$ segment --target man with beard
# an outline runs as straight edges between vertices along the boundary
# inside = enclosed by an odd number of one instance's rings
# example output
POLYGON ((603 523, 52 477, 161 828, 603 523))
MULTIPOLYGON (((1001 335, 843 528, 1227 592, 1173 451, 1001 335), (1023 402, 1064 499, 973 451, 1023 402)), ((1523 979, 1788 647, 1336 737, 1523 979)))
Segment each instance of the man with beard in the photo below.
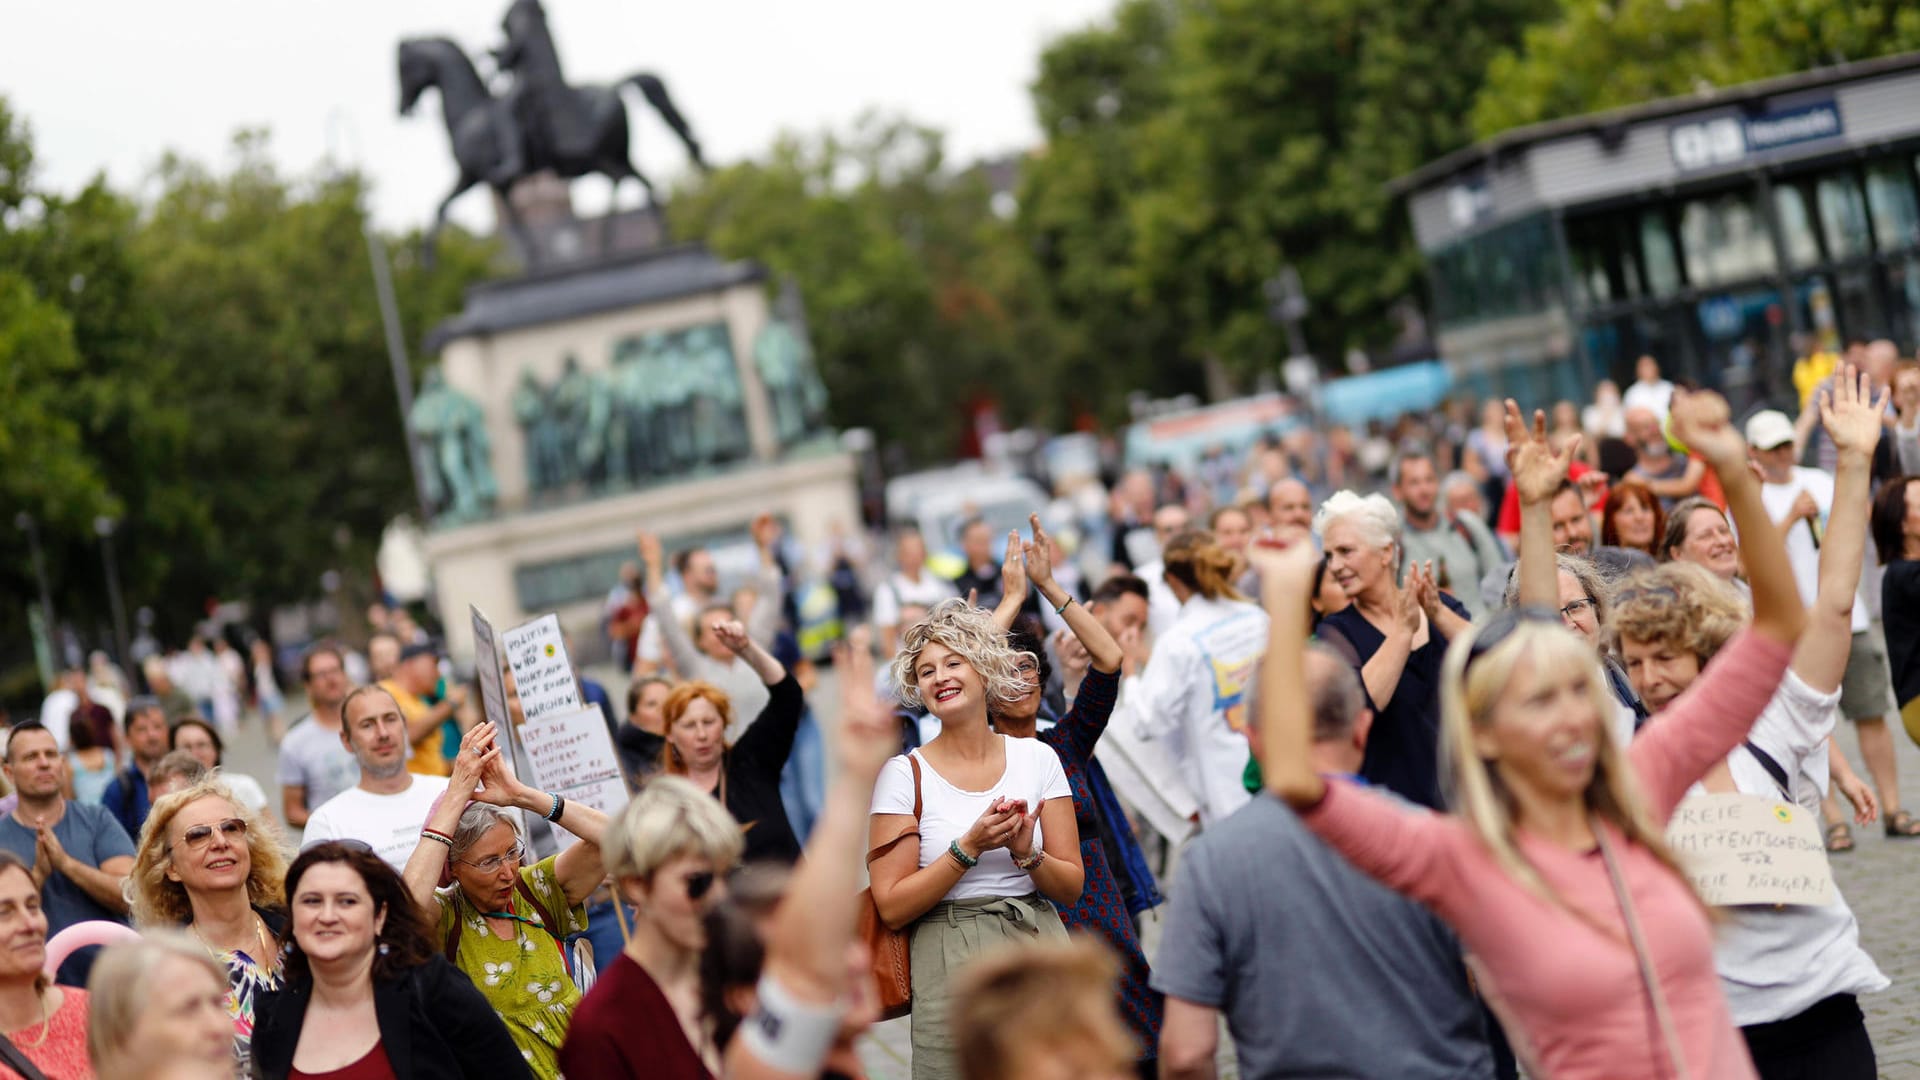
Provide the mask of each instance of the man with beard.
POLYGON ((328 840, 355 840, 365 844, 400 872, 420 840, 419 834, 435 801, 446 791, 446 777, 409 774, 407 764, 411 750, 406 719, 393 695, 377 685, 359 687, 347 695, 341 707, 343 744, 354 754, 361 771, 358 785, 330 799, 311 814, 304 835, 304 847, 328 840))

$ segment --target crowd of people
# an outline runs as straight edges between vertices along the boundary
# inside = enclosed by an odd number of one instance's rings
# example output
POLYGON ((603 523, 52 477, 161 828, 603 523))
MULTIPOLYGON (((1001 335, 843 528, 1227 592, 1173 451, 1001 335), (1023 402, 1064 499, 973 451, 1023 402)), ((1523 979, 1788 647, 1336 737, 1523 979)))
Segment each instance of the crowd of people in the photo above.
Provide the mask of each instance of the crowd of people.
POLYGON ((1038 512, 1002 546, 982 520, 962 524, 958 580, 930 569, 927 537, 900 530, 886 566, 835 558, 845 635, 832 651, 838 700, 817 701, 819 650, 800 647, 792 553, 771 516, 754 518, 755 572, 726 592, 711 551, 669 548, 647 530, 606 609, 624 702, 580 672, 583 699, 602 706, 631 798, 608 812, 530 784, 511 672, 500 724, 416 623, 376 607, 363 651, 318 643, 298 667, 310 713, 282 730, 286 696, 215 643, 143 665, 144 694, 103 664, 64 676, 40 714, 5 732, 0 885, 0 1078, 863 1077, 862 1037, 881 1019, 906 1015, 914 1078, 1213 1077, 1225 1027, 1242 1076, 1864 1078, 1877 1073, 1859 997, 1888 988, 1838 887, 1826 902, 1711 903, 1669 830, 1688 799, 1745 796, 1808 828, 1833 857, 1875 820, 1892 839, 1920 835, 1900 798, 1890 716, 1920 734, 1920 372, 1871 345, 1803 385, 1803 401, 1737 419, 1718 395, 1668 384, 1648 357, 1631 385, 1527 417, 1508 401, 1446 436, 1418 421, 1361 467, 1276 438, 1231 471, 1118 477, 1105 536, 1062 543, 1038 512), (247 712, 278 739, 277 796, 224 761, 247 712), (1857 773, 1833 737, 1841 717, 1854 725, 1865 768, 1857 773))

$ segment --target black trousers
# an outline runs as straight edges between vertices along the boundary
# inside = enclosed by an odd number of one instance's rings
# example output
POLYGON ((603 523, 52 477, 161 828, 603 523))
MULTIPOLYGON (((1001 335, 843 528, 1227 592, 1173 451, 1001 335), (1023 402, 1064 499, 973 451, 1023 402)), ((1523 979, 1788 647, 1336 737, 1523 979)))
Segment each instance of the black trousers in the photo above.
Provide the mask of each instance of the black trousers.
POLYGON ((1742 1028, 1760 1080, 1873 1080, 1878 1075, 1875 1054, 1854 994, 1840 994, 1824 999, 1798 1015, 1779 1021, 1742 1028))

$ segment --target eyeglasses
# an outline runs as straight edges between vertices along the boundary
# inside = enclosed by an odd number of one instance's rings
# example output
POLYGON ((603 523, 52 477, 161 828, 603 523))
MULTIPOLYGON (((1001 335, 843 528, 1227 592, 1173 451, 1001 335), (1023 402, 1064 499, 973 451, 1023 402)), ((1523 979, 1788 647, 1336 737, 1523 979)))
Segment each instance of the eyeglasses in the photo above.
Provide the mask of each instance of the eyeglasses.
POLYGON ((520 865, 524 860, 524 849, 516 847, 510 851, 475 862, 464 858, 455 860, 466 864, 485 874, 491 874, 510 864, 516 866, 520 865))
POLYGON ((1031 653, 1021 653, 1017 657, 1015 665, 1016 671, 1022 675, 1034 675, 1039 669, 1037 660, 1031 653))
POLYGON ((189 828, 183 833, 181 843, 190 850, 199 850, 209 846, 216 832, 231 843, 239 843, 243 841, 248 831, 247 823, 242 818, 230 818, 212 825, 200 825, 189 828))
POLYGON ((1562 618, 1568 620, 1574 620, 1582 611, 1597 610, 1597 603, 1591 598, 1585 597, 1571 601, 1558 609, 1562 618))
POLYGON ((699 871, 686 874, 683 879, 687 895, 690 900, 700 900, 710 891, 716 879, 715 874, 711 871, 699 871))
POLYGON ((1502 610, 1477 632, 1469 648, 1463 672, 1484 655, 1500 645, 1522 624, 1531 623, 1561 626, 1563 621, 1561 611, 1538 605, 1526 605, 1502 610))

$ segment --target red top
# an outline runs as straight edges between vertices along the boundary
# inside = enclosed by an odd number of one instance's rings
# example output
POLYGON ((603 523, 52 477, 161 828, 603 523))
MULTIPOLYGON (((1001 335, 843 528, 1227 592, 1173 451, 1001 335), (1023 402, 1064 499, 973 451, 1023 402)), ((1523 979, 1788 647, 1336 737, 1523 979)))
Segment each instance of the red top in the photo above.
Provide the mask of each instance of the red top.
MULTIPOLYGON (((13 1042, 49 1080, 94 1080, 95 1074, 90 1061, 87 1046, 89 999, 86 991, 70 987, 60 987, 64 996, 61 1006, 51 1016, 41 1041, 42 1030, 37 1024, 11 1034, 13 1042)), ((18 1080, 19 1074, 4 1065, 0 1065, 0 1080, 18 1080)))
POLYGON ((599 977, 575 1011, 560 1056, 561 1071, 570 1080, 712 1080, 712 1075, 686 1036, 677 1016, 657 984, 640 965, 623 953, 599 977))
POLYGON ((309 1073, 294 1067, 290 1068, 289 1080, 398 1080, 381 1042, 377 1041, 360 1059, 339 1069, 318 1073, 309 1073))

